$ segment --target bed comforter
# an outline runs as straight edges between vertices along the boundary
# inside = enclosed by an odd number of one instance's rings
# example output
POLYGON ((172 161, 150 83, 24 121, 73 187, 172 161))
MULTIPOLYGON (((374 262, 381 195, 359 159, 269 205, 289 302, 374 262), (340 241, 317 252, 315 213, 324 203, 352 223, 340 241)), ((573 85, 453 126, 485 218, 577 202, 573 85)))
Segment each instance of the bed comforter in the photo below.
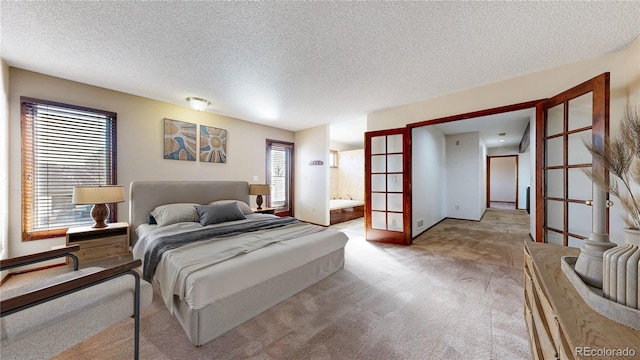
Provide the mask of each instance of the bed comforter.
POLYGON ((172 314, 174 295, 184 298, 186 279, 192 274, 198 271, 263 248, 272 244, 290 241, 298 241, 306 236, 327 230, 322 227, 301 222, 293 218, 282 218, 267 216, 254 216, 244 220, 211 226, 202 226, 198 223, 182 223, 154 229, 142 235, 134 248, 134 257, 143 259, 143 269, 144 277, 149 279, 154 278, 159 285, 163 301, 172 314))

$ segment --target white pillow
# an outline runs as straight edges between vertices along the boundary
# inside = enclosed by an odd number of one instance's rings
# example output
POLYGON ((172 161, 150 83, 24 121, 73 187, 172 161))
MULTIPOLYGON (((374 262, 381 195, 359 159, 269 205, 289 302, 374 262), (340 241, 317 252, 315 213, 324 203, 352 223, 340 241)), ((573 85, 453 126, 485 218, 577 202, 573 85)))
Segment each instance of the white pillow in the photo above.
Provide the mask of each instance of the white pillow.
POLYGON ((217 200, 219 201, 214 201, 208 204, 211 205, 220 205, 235 202, 239 205, 238 206, 244 215, 250 214, 254 213, 253 212, 248 204, 242 201, 234 200, 217 200))
POLYGON ((181 222, 194 222, 199 221, 199 215, 195 207, 201 205, 194 203, 175 203, 173 204, 167 204, 156 207, 151 213, 159 227, 165 226, 181 222))

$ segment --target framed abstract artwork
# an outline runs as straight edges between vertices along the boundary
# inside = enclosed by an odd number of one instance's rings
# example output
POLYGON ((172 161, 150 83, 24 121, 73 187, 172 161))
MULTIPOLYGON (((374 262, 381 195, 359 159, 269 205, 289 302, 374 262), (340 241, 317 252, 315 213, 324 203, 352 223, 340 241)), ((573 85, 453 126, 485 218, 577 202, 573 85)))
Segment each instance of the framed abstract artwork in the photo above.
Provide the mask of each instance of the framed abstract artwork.
POLYGON ((197 128, 195 124, 164 118, 164 159, 196 161, 196 136, 197 128))
POLYGON ((200 161, 205 162, 226 163, 227 157, 227 130, 203 125, 200 125, 200 161))

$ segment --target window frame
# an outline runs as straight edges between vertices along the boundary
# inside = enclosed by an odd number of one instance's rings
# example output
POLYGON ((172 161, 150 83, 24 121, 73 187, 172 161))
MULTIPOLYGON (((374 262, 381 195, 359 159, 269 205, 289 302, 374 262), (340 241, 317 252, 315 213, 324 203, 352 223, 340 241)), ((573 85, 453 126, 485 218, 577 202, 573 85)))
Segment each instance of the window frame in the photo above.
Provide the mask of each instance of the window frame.
MULTIPOLYGON (((54 227, 43 230, 33 230, 34 220, 37 212, 32 210, 34 200, 32 175, 34 171, 35 160, 34 135, 31 128, 37 119, 33 117, 29 118, 33 113, 29 109, 38 106, 52 106, 104 115, 107 119, 111 137, 108 139, 105 133, 105 141, 109 142, 111 151, 104 158, 108 163, 108 169, 104 174, 112 180, 102 185, 117 185, 117 113, 108 111, 52 101, 20 96, 21 130, 21 165, 22 169, 21 190, 22 221, 21 219, 22 241, 30 241, 60 237, 64 237, 69 227, 54 227)), ((110 210, 109 223, 117 222, 117 204, 107 204, 110 210)), ((77 224, 82 227, 85 224, 77 224)))
MULTIPOLYGON (((289 172, 290 170, 289 179, 289 184, 287 184, 289 192, 288 197, 288 207, 277 207, 274 211, 276 215, 285 216, 293 216, 295 199, 294 200, 295 191, 294 186, 295 182, 294 178, 295 170, 294 165, 295 161, 294 156, 295 156, 294 143, 283 141, 268 139, 266 139, 266 183, 272 186, 271 165, 271 153, 273 145, 283 147, 289 149, 289 172)), ((266 196, 266 201, 267 207, 272 207, 271 195, 266 196)))
POLYGON ((334 150, 330 150, 330 154, 329 161, 330 168, 338 168, 338 151, 334 150))

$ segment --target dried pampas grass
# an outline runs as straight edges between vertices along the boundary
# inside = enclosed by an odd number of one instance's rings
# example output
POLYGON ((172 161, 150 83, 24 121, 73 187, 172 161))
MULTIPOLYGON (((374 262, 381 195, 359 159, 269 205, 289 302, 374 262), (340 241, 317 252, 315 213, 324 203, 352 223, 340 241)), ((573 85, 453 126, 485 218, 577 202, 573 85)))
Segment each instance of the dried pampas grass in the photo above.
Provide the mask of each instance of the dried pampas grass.
POLYGON ((622 120, 620 132, 617 136, 612 138, 602 146, 597 146, 590 141, 585 141, 586 148, 592 154, 594 161, 602 164, 609 172, 604 174, 595 172, 591 169, 585 169, 585 174, 597 185, 620 199, 622 205, 626 212, 625 223, 632 229, 640 230, 640 194, 634 194, 633 183, 640 186, 640 110, 627 110, 622 120))

